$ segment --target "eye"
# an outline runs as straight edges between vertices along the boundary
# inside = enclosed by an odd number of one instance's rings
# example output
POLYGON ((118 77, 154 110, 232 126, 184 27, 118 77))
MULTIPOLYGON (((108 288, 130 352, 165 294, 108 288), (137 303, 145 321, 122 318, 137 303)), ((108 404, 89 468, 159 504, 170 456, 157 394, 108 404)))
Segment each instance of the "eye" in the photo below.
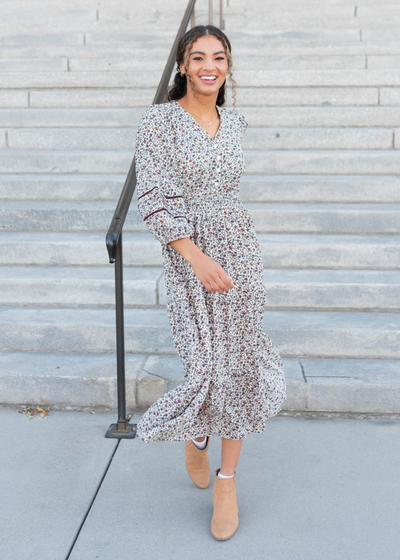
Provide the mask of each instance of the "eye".
POLYGON ((217 60, 224 60, 226 59, 222 56, 218 57, 217 56, 217 60))
POLYGON ((194 57, 194 60, 201 60, 202 59, 199 55, 198 57, 194 57))

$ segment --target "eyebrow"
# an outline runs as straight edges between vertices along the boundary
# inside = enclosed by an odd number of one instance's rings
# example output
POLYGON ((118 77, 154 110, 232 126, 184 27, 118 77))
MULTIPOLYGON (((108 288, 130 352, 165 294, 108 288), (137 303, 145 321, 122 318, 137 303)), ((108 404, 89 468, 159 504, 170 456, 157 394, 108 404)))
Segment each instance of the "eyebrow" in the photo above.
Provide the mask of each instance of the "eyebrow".
MULTIPOLYGON (((191 53, 190 52, 190 56, 194 54, 200 54, 205 55, 206 53, 199 51, 195 51, 191 53)), ((214 55, 222 53, 222 54, 226 54, 225 51, 219 51, 215 53, 214 54, 214 55)))

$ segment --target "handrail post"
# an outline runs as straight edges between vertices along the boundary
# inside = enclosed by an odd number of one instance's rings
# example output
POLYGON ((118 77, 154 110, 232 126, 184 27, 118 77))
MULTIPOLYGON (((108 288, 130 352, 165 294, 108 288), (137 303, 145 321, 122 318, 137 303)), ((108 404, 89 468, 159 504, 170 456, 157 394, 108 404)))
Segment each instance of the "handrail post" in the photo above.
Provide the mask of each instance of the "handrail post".
POLYGON ((117 361, 117 386, 118 408, 118 419, 117 424, 111 424, 107 432, 105 437, 134 438, 136 434, 136 424, 129 424, 129 419, 126 418, 126 403, 125 380, 125 352, 124 329, 124 312, 123 289, 123 260, 122 237, 121 231, 116 249, 115 268, 115 295, 116 317, 116 339, 117 361))
MULTIPOLYGON (((129 424, 128 422, 132 415, 126 418, 125 369, 124 326, 123 281, 122 244, 122 231, 126 216, 132 199, 136 184, 136 165, 134 156, 106 237, 106 245, 110 263, 115 265, 115 285, 116 327, 117 369, 118 423, 110 425, 105 437, 122 438, 135 438, 137 424, 129 424)), ((184 34, 190 21, 194 24, 194 12, 196 0, 189 0, 186 9, 154 98, 153 104, 167 102, 168 86, 175 62, 179 41, 184 34)))

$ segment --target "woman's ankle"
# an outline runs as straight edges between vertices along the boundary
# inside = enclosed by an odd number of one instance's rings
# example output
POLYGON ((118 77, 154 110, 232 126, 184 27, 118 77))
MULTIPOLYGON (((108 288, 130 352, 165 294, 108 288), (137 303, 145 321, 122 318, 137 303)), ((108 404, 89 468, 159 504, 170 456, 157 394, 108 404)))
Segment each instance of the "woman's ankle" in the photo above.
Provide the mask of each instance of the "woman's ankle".
POLYGON ((218 472, 218 475, 222 475, 219 477, 225 477, 230 478, 234 476, 235 472, 236 471, 231 472, 233 471, 227 469, 223 471, 221 468, 220 468, 218 472))

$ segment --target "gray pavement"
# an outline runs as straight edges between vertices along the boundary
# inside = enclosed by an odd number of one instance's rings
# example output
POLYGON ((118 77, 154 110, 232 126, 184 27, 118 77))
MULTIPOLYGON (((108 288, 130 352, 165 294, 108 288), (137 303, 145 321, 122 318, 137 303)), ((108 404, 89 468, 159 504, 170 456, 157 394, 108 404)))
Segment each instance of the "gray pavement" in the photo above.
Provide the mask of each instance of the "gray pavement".
MULTIPOLYGON (((210 532, 214 470, 220 465, 220 437, 212 438, 210 447, 211 483, 206 490, 197 489, 186 473, 183 442, 154 442, 148 445, 138 438, 120 441, 103 437, 109 425, 116 420, 116 415, 88 409, 80 412, 51 411, 45 418, 17 413, 17 407, 0 408, 1 430, 0 484, 1 488, 0 522, 3 529, 0 536, 0 559, 40 558, 44 560, 154 560, 180 557, 190 560, 204 559, 345 560, 397 560, 399 547, 400 496, 400 417, 325 416, 282 413, 270 419, 264 433, 252 434, 244 441, 237 469, 236 484, 239 508, 239 529, 231 540, 223 542, 215 541, 210 532)), ((137 422, 141 415, 133 415, 131 422, 137 422)))

